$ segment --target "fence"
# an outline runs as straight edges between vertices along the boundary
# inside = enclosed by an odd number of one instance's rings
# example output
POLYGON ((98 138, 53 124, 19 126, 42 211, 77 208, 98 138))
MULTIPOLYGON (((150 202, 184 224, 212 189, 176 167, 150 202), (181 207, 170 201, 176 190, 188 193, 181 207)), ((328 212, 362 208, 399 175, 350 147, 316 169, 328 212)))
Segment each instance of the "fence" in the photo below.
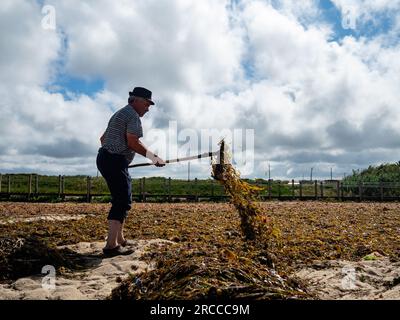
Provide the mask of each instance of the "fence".
MULTIPOLYGON (((87 176, 70 177, 62 176, 40 176, 35 174, 27 175, 14 175, 10 174, 4 175, 0 175, 0 200, 22 201, 64 201, 68 199, 75 199, 82 201, 90 202, 95 198, 111 197, 107 185, 105 181, 102 177, 98 178, 87 176)), ((137 201, 167 201, 171 202, 180 201, 220 201, 227 198, 224 194, 223 189, 218 183, 213 180, 200 180, 196 179, 191 181, 175 180, 168 178, 159 178, 155 181, 152 179, 141 178, 139 179, 132 179, 132 200, 137 201)))
MULTIPOLYGON (((259 186, 263 189, 260 195, 260 200, 325 200, 329 199, 343 201, 400 201, 400 182, 382 183, 370 183, 360 182, 356 184, 346 184, 339 180, 311 181, 279 181, 256 179, 247 182, 259 186)), ((0 175, 0 200, 43 201, 62 201, 75 198, 81 201, 91 202, 93 199, 110 197, 107 186, 103 178, 95 178, 88 176, 69 177, 61 176, 41 176, 33 174, 29 175, 0 175)), ((169 178, 141 178, 132 180, 132 200, 143 202, 153 201, 162 202, 191 201, 197 202, 202 201, 227 201, 228 197, 224 193, 223 188, 218 182, 211 179, 205 180, 196 179, 189 181, 177 180, 169 178)))

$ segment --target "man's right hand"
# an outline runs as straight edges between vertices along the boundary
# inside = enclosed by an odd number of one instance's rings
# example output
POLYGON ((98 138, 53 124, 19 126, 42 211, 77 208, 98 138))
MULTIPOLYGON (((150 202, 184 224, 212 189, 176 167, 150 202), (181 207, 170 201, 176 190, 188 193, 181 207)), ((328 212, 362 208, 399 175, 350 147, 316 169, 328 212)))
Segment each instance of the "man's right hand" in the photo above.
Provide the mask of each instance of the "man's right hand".
POLYGON ((165 161, 164 160, 157 156, 156 155, 153 159, 153 161, 154 165, 158 167, 162 167, 166 165, 165 161))

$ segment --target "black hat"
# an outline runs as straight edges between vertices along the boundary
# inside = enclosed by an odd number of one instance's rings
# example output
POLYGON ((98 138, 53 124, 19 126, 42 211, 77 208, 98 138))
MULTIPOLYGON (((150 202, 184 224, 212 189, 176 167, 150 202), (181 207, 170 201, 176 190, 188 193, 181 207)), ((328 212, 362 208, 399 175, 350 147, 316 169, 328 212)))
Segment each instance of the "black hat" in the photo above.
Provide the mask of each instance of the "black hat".
POLYGON ((153 93, 149 90, 145 88, 141 87, 135 87, 132 92, 129 92, 129 96, 134 96, 143 98, 147 100, 153 105, 156 104, 151 100, 152 94, 153 93))

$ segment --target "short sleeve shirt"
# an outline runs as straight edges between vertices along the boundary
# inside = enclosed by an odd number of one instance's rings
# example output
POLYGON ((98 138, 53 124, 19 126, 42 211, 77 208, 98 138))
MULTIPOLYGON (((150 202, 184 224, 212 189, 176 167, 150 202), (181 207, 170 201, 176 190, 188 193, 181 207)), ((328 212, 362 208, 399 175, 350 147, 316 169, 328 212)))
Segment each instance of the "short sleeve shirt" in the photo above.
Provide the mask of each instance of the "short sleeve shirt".
POLYGON ((128 147, 127 137, 126 134, 129 133, 136 135, 139 138, 143 137, 143 132, 142 127, 141 120, 138 114, 132 106, 128 105, 123 108, 117 111, 111 118, 105 131, 103 147, 111 153, 123 155, 125 156, 129 163, 132 161, 136 153, 128 147))

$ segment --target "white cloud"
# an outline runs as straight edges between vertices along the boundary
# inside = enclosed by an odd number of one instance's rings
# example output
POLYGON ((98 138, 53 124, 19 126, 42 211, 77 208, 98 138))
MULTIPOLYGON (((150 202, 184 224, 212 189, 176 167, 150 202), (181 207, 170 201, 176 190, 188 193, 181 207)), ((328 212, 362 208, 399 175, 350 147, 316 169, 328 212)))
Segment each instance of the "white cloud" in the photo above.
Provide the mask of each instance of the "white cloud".
MULTIPOLYGON (((151 88, 158 105, 143 119, 145 135, 144 141, 151 144, 149 131, 155 127, 165 131, 170 120, 177 120, 179 128, 195 129, 255 128, 256 168, 254 175, 265 175, 261 164, 268 161, 274 164, 274 175, 298 174, 316 163, 325 171, 332 166, 344 172, 357 165, 386 161, 399 150, 400 116, 398 112, 400 65, 397 58, 400 52, 400 46, 392 41, 387 45, 389 36, 394 38, 399 29, 395 26, 386 34, 370 38, 347 37, 337 42, 331 41, 331 31, 318 16, 317 1, 269 1, 245 0, 232 7, 229 1, 127 1, 71 1, 55 0, 48 3, 55 6, 57 14, 57 32, 42 29, 40 23, 42 17, 39 5, 26 1, 4 1, 0 10, 1 39, 0 44, 1 109, 0 124, 0 170, 20 170, 24 167, 33 171, 45 168, 52 173, 95 173, 94 161, 99 138, 113 111, 125 105, 127 92, 138 84, 151 88), (45 86, 53 81, 58 71, 80 78, 93 79, 100 78, 105 81, 105 89, 91 96, 71 94, 68 100, 61 94, 47 92, 45 86), (245 76, 251 68, 253 77, 245 76)), ((186 176, 186 165, 175 165, 163 170, 134 171, 138 175, 161 175, 186 176)), ((381 1, 380 5, 366 2, 371 14, 389 9, 397 10, 392 3, 381 1)), ((209 168, 203 165, 193 165, 193 174, 208 172, 209 168)), ((335 1, 336 5, 344 11, 343 2, 335 1)), ((170 148, 177 141, 169 141, 170 148)))
POLYGON ((50 62, 57 58, 60 48, 60 42, 56 33, 42 28, 41 22, 43 16, 37 3, 29 1, 18 1, 6 0, 1 2, 0 11, 0 28, 1 32, 0 49, 1 54, 0 67, 0 77, 1 89, 7 87, 12 88, 19 85, 39 85, 44 84, 52 73, 50 62))
POLYGON ((155 1, 119 1, 117 5, 106 0, 92 2, 52 0, 60 14, 59 23, 68 37, 68 48, 66 70, 75 75, 90 77, 99 76, 106 79, 108 87, 116 92, 125 94, 135 84, 139 83, 152 88, 161 96, 165 96, 172 90, 177 90, 194 93, 211 93, 234 85, 241 76, 240 60, 242 52, 242 41, 238 29, 232 29, 229 13, 227 9, 228 1, 155 1))
POLYGON ((272 1, 274 0, 268 2, 272 3, 270 4, 275 4, 275 7, 286 16, 293 18, 303 23, 309 23, 313 19, 317 19, 321 11, 319 8, 319 0, 302 0, 302 1, 284 0, 272 1))

